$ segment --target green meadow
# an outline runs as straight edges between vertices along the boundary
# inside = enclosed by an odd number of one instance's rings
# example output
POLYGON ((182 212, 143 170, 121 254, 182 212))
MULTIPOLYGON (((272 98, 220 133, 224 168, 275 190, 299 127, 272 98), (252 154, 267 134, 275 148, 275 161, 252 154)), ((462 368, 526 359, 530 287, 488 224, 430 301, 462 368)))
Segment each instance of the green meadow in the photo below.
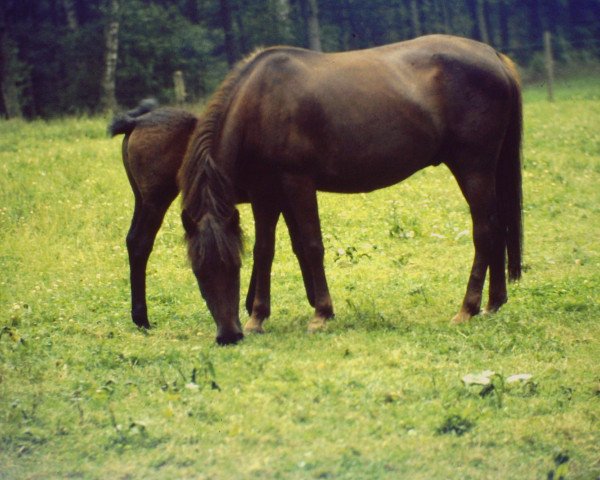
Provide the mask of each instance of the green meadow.
MULTIPOLYGON (((306 334, 311 312, 283 222, 279 227, 272 283, 273 312, 264 335, 249 336, 236 347, 218 347, 214 342, 215 329, 186 259, 177 201, 165 220, 148 267, 149 316, 154 328, 147 332, 136 329, 130 319, 127 251, 124 242, 134 202, 120 159, 121 138, 106 137, 107 118, 70 118, 48 121, 0 121, 0 479, 83 478, 87 479, 240 478, 327 479, 491 479, 598 479, 600 466, 600 80, 590 76, 557 84, 554 103, 546 101, 543 85, 525 88, 524 184, 525 270, 522 281, 509 287, 509 301, 500 312, 456 327, 449 322, 460 306, 473 256, 469 210, 447 168, 426 168, 398 186, 364 195, 319 195, 326 252, 326 269, 337 315, 322 334, 306 334), (486 371, 487 385, 475 375, 486 371)), ((250 274, 253 228, 250 208, 240 206, 247 250, 242 271, 243 298, 250 274)))

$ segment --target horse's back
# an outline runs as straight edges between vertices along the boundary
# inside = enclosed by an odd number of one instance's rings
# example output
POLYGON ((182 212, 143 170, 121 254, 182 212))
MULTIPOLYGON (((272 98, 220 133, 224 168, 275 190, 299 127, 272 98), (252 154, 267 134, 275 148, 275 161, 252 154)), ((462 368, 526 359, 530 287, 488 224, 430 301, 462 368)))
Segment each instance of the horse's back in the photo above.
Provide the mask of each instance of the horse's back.
POLYGON ((383 99, 387 102, 417 103, 420 107, 434 111, 441 103, 435 96, 446 95, 460 99, 465 87, 482 89, 493 87, 506 88, 507 77, 498 53, 491 46, 469 39, 445 35, 430 35, 411 40, 369 49, 335 53, 320 53, 292 47, 275 47, 265 50, 257 59, 249 80, 250 90, 261 102, 267 100, 280 105, 302 106, 301 100, 307 97, 316 97, 328 108, 345 104, 367 103, 383 99))
MULTIPOLYGON (((224 126, 225 138, 241 139, 246 171, 284 169, 304 171, 311 174, 321 189, 336 191, 368 191, 398 182, 425 166, 447 161, 444 155, 460 144, 482 145, 499 136, 508 116, 506 101, 509 94, 508 80, 500 59, 492 48, 478 42, 450 36, 434 35, 372 49, 326 54, 291 48, 271 48, 256 58, 229 109, 224 126)), ((237 153, 237 146, 224 151, 237 153)))

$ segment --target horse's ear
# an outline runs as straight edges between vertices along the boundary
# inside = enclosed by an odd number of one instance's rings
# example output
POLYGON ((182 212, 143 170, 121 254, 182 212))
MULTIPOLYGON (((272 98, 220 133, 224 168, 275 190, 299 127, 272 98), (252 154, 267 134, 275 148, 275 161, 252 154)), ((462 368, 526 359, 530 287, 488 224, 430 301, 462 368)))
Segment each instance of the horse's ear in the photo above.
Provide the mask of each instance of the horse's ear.
POLYGON ((190 236, 197 231, 197 225, 185 209, 182 212, 181 217, 182 223, 184 228, 187 235, 190 236))

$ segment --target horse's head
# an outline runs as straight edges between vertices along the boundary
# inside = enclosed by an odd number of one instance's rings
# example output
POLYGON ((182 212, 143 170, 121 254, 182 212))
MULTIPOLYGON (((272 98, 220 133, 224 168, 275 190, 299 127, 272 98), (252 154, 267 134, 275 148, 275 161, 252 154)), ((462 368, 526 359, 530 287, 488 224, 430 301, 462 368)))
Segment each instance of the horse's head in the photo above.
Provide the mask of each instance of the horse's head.
POLYGON ((237 209, 228 219, 219 219, 210 214, 204 215, 199 222, 194 222, 184 210, 182 217, 188 243, 189 257, 202 294, 217 326, 216 342, 222 345, 235 344, 244 337, 239 318, 240 268, 240 242, 241 234, 237 209))

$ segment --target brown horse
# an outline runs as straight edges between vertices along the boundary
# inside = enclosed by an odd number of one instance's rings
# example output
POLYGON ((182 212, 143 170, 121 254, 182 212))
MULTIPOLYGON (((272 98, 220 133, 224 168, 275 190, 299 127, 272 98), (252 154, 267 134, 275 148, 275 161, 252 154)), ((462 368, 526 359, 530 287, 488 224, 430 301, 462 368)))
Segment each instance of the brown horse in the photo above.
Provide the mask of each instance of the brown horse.
MULTIPOLYGON (((323 267, 324 252, 318 214, 316 190, 351 193, 370 191, 398 183, 418 170, 431 165, 446 164, 455 177, 471 210, 475 254, 464 300, 454 322, 465 322, 480 311, 483 285, 489 267, 490 289, 486 311, 497 311, 507 300, 505 264, 507 253, 509 279, 520 279, 522 239, 521 146, 522 112, 519 78, 512 62, 485 44, 457 37, 434 35, 367 50, 325 54, 295 48, 279 47, 260 51, 237 65, 212 98, 202 119, 198 122, 179 175, 183 198, 183 215, 189 255, 202 294, 217 325, 217 343, 235 343, 243 337, 238 311, 241 237, 236 191, 245 191, 252 205, 256 227, 254 258, 256 292, 268 291, 273 250, 275 225, 280 212, 287 214, 291 237, 301 245, 314 294, 315 314, 308 329, 319 330, 334 313, 323 267)), ((255 303, 246 330, 260 331, 269 309, 255 303)))
MULTIPOLYGON (((156 109, 158 104, 150 98, 142 101, 136 108, 114 118, 107 129, 112 137, 121 134, 125 135, 122 146, 122 158, 129 181, 134 194, 135 203, 133 216, 127 239, 130 269, 131 301, 131 313, 133 322, 140 327, 149 328, 146 297, 146 266, 153 247, 156 236, 169 207, 178 194, 177 173, 181 165, 190 138, 198 120, 194 115, 181 109, 167 108, 156 109)), ((247 297, 247 308, 250 313, 255 302, 260 305, 268 305, 270 292, 262 290, 262 297, 255 300, 256 273, 253 269, 247 297)), ((237 203, 247 202, 247 196, 238 191, 237 203)), ((308 283, 307 292, 311 303, 312 288, 308 283)), ((302 254, 297 244, 295 250, 298 256, 302 254)), ((299 262, 303 267, 303 260, 299 257, 299 262)))

